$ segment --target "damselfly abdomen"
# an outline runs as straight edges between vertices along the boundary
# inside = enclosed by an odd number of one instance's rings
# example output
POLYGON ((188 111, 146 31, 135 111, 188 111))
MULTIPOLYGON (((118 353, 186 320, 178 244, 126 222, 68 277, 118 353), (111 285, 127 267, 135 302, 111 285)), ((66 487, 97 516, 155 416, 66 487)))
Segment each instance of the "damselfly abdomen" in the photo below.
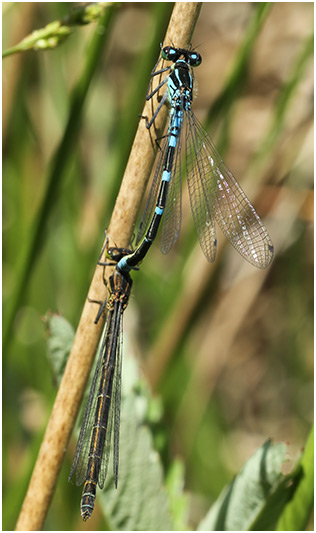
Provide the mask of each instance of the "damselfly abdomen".
POLYGON ((111 441, 113 441, 113 470, 115 486, 118 482, 120 414, 121 394, 122 346, 122 323, 123 313, 127 306, 132 284, 132 280, 128 273, 121 273, 116 269, 109 279, 108 285, 109 295, 106 303, 107 315, 99 356, 92 383, 85 411, 69 479, 76 473, 76 485, 84 484, 81 502, 81 517, 86 521, 91 515, 94 507, 97 483, 102 490, 107 473, 111 441))

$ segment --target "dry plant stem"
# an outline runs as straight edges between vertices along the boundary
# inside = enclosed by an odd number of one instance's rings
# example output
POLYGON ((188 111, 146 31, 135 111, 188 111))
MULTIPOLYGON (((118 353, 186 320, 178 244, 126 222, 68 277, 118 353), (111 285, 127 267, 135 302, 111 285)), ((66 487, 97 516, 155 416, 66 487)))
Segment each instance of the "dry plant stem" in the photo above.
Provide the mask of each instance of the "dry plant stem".
MULTIPOLYGON (((102 324, 95 325, 96 307, 86 300, 72 348, 47 427, 17 524, 16 530, 32 531, 41 529, 43 525, 54 490, 63 459, 78 411, 102 330, 102 324)), ((110 239, 118 246, 127 246, 133 230, 137 214, 152 166, 154 156, 153 145, 144 120, 140 120, 139 126, 114 210, 108 232, 110 239)), ((176 3, 171 18, 164 43, 185 47, 190 42, 201 5, 201 3, 176 3)), ((106 292, 102 277, 102 268, 97 267, 88 292, 90 298, 101 300, 105 298, 106 292)), ((147 104, 142 114, 150 116, 151 108, 147 104)), ((159 113, 160 122, 156 126, 160 128, 163 122, 163 113, 159 113)))

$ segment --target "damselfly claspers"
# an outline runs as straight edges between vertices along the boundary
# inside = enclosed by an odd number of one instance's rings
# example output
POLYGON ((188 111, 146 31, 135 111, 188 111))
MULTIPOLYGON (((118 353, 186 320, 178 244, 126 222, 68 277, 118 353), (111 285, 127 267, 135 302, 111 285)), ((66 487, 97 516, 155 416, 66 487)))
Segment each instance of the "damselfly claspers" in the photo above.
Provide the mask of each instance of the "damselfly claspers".
POLYGON ((108 286, 109 295, 106 302, 100 303, 100 310, 94 322, 97 322, 106 306, 107 314, 99 356, 87 402, 69 479, 70 480, 76 471, 76 485, 84 484, 81 501, 81 515, 84 521, 90 518, 94 507, 97 483, 102 490, 106 478, 108 466, 111 442, 113 439, 113 470, 115 486, 117 486, 118 481, 121 390, 122 354, 122 327, 123 313, 127 306, 132 285, 132 279, 128 273, 123 273, 116 269, 109 279, 108 286))
POLYGON ((172 248, 179 234, 181 221, 181 189, 182 165, 186 170, 192 214, 201 247, 207 259, 211 262, 215 261, 217 246, 215 220, 234 248, 249 262, 259 268, 266 268, 271 263, 274 251, 272 242, 259 216, 231 172, 224 163, 207 133, 195 116, 191 107, 193 96, 193 77, 192 68, 200 65, 202 60, 201 55, 195 51, 169 46, 161 48, 161 56, 151 75, 151 82, 147 96, 148 101, 162 88, 166 88, 158 107, 152 118, 147 124, 148 129, 152 125, 163 104, 169 101, 170 111, 168 128, 158 157, 151 188, 136 240, 137 247, 134 252, 126 255, 118 262, 118 270, 127 272, 132 269, 143 259, 156 236, 163 213, 164 217, 162 228, 162 250, 165 254, 172 248), (153 77, 168 73, 153 91, 152 87, 153 77), (171 61, 173 65, 162 68, 157 68, 161 60, 171 61), (186 156, 182 162, 182 148, 186 156))

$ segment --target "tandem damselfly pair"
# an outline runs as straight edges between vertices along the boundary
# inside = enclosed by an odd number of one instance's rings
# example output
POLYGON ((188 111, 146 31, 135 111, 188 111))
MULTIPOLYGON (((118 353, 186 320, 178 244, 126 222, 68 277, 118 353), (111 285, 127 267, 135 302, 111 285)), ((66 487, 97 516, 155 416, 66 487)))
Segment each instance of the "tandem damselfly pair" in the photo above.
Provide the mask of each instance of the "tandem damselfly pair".
POLYGON ((158 155, 151 188, 136 240, 137 247, 134 251, 111 248, 107 253, 116 264, 115 272, 109 279, 109 297, 105 305, 108 312, 101 349, 84 416, 70 476, 76 472, 76 484, 84 484, 81 506, 81 513, 84 520, 90 517, 93 510, 97 484, 103 488, 108 466, 111 438, 113 431, 113 463, 115 486, 118 481, 119 446, 119 421, 120 417, 122 348, 122 314, 127 305, 132 283, 129 273, 143 260, 156 236, 163 214, 162 233, 162 250, 165 254, 172 248, 179 234, 181 221, 181 182, 183 165, 186 170, 192 214, 201 247, 207 259, 211 262, 215 260, 217 248, 215 221, 233 246, 248 262, 259 268, 267 268, 271 262, 274 250, 272 242, 259 216, 230 171, 225 165, 208 135, 191 110, 194 82, 192 68, 201 64, 201 55, 195 51, 168 46, 161 49, 161 56, 151 75, 151 80, 146 99, 150 100, 160 89, 166 88, 156 111, 146 127, 150 128, 164 103, 169 103, 170 111, 168 128, 158 155), (155 77, 167 74, 154 90, 151 83, 155 77), (159 68, 160 61, 170 61, 171 66, 159 68), (184 166, 181 158, 184 152, 184 166))

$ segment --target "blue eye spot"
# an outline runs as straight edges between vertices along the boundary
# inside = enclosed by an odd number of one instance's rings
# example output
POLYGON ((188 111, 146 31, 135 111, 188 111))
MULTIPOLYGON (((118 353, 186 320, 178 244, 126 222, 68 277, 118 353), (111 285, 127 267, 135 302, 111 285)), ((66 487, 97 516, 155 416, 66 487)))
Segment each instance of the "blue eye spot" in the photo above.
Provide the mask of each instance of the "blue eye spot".
POLYGON ((196 52, 191 52, 188 56, 188 61, 191 66, 198 66, 201 64, 202 60, 202 58, 200 54, 196 52))

